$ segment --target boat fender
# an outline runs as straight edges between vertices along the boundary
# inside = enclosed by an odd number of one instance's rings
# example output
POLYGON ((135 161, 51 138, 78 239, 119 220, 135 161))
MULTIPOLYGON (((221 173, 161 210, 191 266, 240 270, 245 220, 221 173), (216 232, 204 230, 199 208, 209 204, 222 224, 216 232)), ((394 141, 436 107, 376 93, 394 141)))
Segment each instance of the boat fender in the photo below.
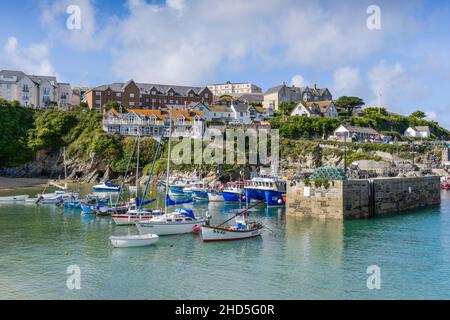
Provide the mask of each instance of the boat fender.
POLYGON ((200 231, 200 227, 196 225, 196 226, 193 227, 193 231, 195 232, 199 232, 200 231))

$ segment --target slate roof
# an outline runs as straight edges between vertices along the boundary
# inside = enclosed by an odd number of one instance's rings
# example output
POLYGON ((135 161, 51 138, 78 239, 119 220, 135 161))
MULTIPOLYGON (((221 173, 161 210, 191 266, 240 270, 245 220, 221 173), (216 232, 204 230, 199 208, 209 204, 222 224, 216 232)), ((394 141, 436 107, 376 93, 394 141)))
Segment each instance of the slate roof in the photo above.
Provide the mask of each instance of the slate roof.
MULTIPOLYGON (((140 90, 143 94, 151 92, 154 87, 158 93, 162 95, 167 95, 169 90, 172 89, 175 91, 175 96, 187 96, 190 90, 192 90, 194 94, 198 95, 204 90, 208 87, 197 87, 185 86, 169 85, 153 84, 139 83, 135 83, 140 90)), ((130 80, 125 83, 115 83, 104 85, 99 86, 92 89, 92 90, 103 91, 110 87, 112 91, 119 92, 123 92, 125 87, 134 80, 130 80)))

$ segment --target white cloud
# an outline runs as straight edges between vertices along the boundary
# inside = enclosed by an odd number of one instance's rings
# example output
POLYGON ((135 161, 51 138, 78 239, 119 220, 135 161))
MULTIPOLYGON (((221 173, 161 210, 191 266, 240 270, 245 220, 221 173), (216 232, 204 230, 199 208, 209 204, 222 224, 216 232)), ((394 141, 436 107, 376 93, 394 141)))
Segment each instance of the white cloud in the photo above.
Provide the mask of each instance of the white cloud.
POLYGON ((183 0, 167 0, 166 2, 169 7, 176 10, 181 11, 183 10, 185 3, 185 1, 183 0))
POLYGON ((80 50, 99 49, 103 48, 106 43, 111 40, 113 35, 112 30, 115 26, 115 17, 110 17, 110 23, 105 24, 104 28, 98 30, 96 20, 96 10, 92 0, 66 0, 56 1, 48 0, 41 3, 41 14, 40 19, 42 24, 50 39, 55 43, 62 41, 74 49, 80 50), (68 29, 66 24, 67 20, 70 16, 66 11, 68 7, 73 5, 80 7, 80 13, 81 29, 68 29))
POLYGON ((304 78, 303 76, 296 74, 298 75, 294 75, 291 80, 291 85, 293 85, 297 87, 303 87, 307 86, 307 82, 304 78))
POLYGON ((19 70, 29 74, 50 75, 57 75, 50 61, 48 45, 44 43, 36 43, 26 47, 22 47, 16 37, 9 37, 0 52, 0 64, 5 68, 19 70))
POLYGON ((335 97, 346 95, 353 95, 358 91, 361 86, 361 82, 360 73, 358 68, 347 67, 343 67, 338 69, 334 73, 333 78, 332 91, 335 97))
POLYGON ((368 75, 372 92, 372 99, 370 102, 371 105, 377 105, 378 96, 381 92, 381 104, 394 111, 401 112, 408 112, 412 109, 416 109, 420 107, 413 104, 418 102, 426 100, 428 93, 425 87, 411 74, 406 70, 402 64, 398 63, 390 65, 383 61, 381 61, 370 70, 368 75))
MULTIPOLYGON (((129 13, 121 18, 109 17, 107 23, 96 23, 97 11, 91 0, 64 0, 60 1, 45 2, 41 19, 52 39, 67 42, 72 48, 85 49, 110 48, 114 60, 112 68, 120 78, 158 82, 168 82, 199 84, 214 80, 220 70, 242 70, 249 62, 266 69, 290 66, 307 66, 330 68, 363 58, 381 48, 385 33, 369 31, 366 27, 366 6, 356 3, 343 9, 335 4, 316 4, 309 1, 287 0, 281 6, 278 0, 207 0, 168 0, 159 4, 149 3, 143 0, 128 0, 127 6, 129 13), (71 30, 64 29, 66 16, 65 10, 69 4, 80 5, 82 14, 82 30, 71 30), (106 25, 101 30, 98 25, 106 25)), ((383 26, 388 32, 399 26, 391 25, 388 21, 383 26)))
POLYGON ((428 112, 426 112, 426 117, 430 120, 435 120, 437 119, 437 115, 436 112, 432 111, 428 112))

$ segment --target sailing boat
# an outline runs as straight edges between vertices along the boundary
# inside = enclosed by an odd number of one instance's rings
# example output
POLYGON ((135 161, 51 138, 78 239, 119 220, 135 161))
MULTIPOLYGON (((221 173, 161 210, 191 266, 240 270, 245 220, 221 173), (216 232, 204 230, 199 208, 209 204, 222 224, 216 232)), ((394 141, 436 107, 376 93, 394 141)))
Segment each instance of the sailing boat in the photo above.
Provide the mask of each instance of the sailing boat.
POLYGON ((149 185, 151 181, 154 168, 160 149, 162 141, 162 136, 158 144, 157 150, 154 156, 152 167, 149 173, 147 184, 141 199, 139 199, 138 194, 138 184, 139 168, 140 146, 140 136, 138 136, 137 158, 136 179, 136 199, 135 204, 129 207, 127 213, 120 213, 112 214, 112 218, 114 222, 118 225, 130 225, 135 224, 136 221, 150 219, 154 216, 162 214, 163 213, 159 210, 146 209, 142 207, 155 201, 157 199, 152 199, 147 201, 145 200, 148 190, 149 185))
POLYGON ((65 147, 63 150, 64 180, 64 186, 61 185, 54 181, 49 181, 49 185, 53 186, 59 189, 53 193, 43 193, 37 195, 36 203, 49 204, 54 204, 61 203, 67 201, 72 202, 78 200, 78 193, 72 192, 67 192, 68 188, 67 181, 67 168, 66 164, 65 147))
POLYGON ((238 240, 246 239, 256 237, 261 235, 264 227, 264 225, 259 222, 251 221, 248 220, 248 213, 250 208, 244 210, 239 212, 234 216, 221 224, 217 226, 210 226, 208 223, 202 226, 201 230, 202 234, 203 241, 215 241, 238 240), (233 218, 236 222, 230 226, 223 226, 228 222, 232 220, 233 218))
MULTIPOLYGON (((196 217, 192 209, 186 208, 179 208, 172 212, 168 213, 168 207, 175 202, 171 202, 169 195, 169 188, 166 188, 166 203, 165 212, 163 215, 154 217, 148 220, 137 221, 136 224, 140 234, 153 233, 159 235, 168 235, 190 233, 192 232, 201 225, 209 221, 209 217, 196 217)), ((168 147, 167 170, 167 178, 166 176, 167 185, 169 184, 170 168, 171 141, 172 127, 171 111, 169 112, 169 134, 168 147)))

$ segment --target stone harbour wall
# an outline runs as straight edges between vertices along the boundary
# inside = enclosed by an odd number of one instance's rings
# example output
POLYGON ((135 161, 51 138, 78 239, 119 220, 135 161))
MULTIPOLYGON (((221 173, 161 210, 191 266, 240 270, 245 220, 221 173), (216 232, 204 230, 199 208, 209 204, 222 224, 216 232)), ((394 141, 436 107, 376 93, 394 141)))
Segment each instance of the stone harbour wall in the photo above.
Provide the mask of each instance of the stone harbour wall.
POLYGON ((374 215, 376 216, 400 212, 438 204, 440 203, 440 178, 437 176, 427 176, 423 177, 399 178, 382 178, 373 180, 374 196, 374 215))
POLYGON ((352 218, 364 218, 400 212, 427 206, 440 204, 440 178, 436 176, 428 176, 426 177, 366 179, 341 181, 331 181, 328 187, 321 186, 317 188, 313 183, 307 185, 302 181, 289 181, 287 191, 287 215, 306 217, 341 219, 352 218))

